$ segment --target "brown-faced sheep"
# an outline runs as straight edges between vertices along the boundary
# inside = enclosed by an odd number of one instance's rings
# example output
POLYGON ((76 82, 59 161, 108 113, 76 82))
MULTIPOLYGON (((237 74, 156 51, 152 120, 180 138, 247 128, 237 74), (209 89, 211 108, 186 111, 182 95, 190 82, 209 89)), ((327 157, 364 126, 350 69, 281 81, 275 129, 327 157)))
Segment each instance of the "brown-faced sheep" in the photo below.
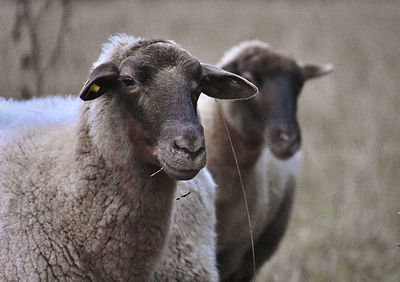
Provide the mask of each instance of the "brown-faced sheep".
MULTIPOLYGON (((258 41, 249 41, 236 46, 226 53, 220 64, 222 68, 245 77, 259 88, 260 94, 246 101, 220 101, 221 110, 230 132, 243 178, 252 223, 255 248, 255 260, 257 270, 271 256, 276 249, 286 229, 291 208, 300 159, 300 153, 294 154, 299 150, 301 140, 300 131, 296 116, 297 101, 304 83, 310 79, 327 74, 333 69, 329 64, 321 66, 308 64, 302 65, 293 59, 273 50, 265 43, 258 41)), ((249 281, 253 275, 253 262, 247 217, 239 178, 223 122, 214 100, 202 97, 199 102, 199 110, 205 130, 207 149, 207 166, 217 184, 217 260, 222 281, 249 281)))
POLYGON ((173 236, 192 247, 192 252, 183 254, 182 266, 192 270, 187 273, 203 280, 216 280, 213 209, 208 209, 210 204, 201 202, 213 198, 214 184, 207 171, 201 169, 205 166, 205 149, 203 127, 198 123, 194 107, 201 92, 216 98, 242 98, 252 96, 257 91, 254 86, 238 76, 215 67, 201 63, 174 42, 162 40, 143 40, 125 35, 116 35, 104 46, 103 52, 91 71, 89 79, 81 91, 80 98, 86 102, 81 104, 78 115, 62 122, 34 122, 0 144, 0 281, 148 281, 152 277, 167 242, 173 236), (177 211, 187 213, 189 225, 203 224, 205 216, 211 221, 200 235, 208 238, 188 243, 179 237, 188 235, 180 230, 191 226, 171 226, 171 216, 177 211), (176 192, 192 190, 192 202, 202 205, 191 210, 175 207, 183 201, 176 201, 176 192), (194 269, 193 264, 204 262, 209 269, 194 269), (202 214, 199 221, 191 222, 200 212, 209 214, 202 214))

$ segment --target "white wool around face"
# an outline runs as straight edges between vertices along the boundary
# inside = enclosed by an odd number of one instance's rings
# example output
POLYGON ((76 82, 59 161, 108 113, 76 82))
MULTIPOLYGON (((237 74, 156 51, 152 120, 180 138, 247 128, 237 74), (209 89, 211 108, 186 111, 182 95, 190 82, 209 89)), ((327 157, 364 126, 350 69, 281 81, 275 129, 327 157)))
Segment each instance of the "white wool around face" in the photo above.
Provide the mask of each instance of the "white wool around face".
POLYGON ((71 120, 77 118, 79 107, 82 102, 80 99, 71 96, 67 97, 57 97, 36 98, 25 101, 20 101, 1 99, 0 97, 0 144, 5 143, 24 128, 30 128, 55 123, 66 122, 71 120))
MULTIPOLYGON (((97 61, 93 63, 92 68, 93 69, 102 64, 108 62, 113 62, 117 67, 121 64, 123 60, 132 54, 132 50, 136 43, 145 39, 137 37, 123 33, 120 33, 109 37, 109 41, 102 45, 102 51, 97 61)), ((167 41, 178 47, 180 46, 173 41, 169 40, 167 41)))
POLYGON ((225 52, 223 56, 217 65, 219 66, 223 66, 227 65, 231 62, 236 59, 239 54, 245 49, 251 47, 259 47, 269 49, 270 47, 271 46, 267 43, 259 40, 247 40, 249 41, 244 41, 232 47, 232 48, 225 52))
POLYGON ((120 33, 109 37, 109 41, 102 45, 102 51, 97 61, 93 63, 92 68, 93 69, 102 64, 108 62, 113 62, 117 64, 122 62, 122 60, 128 56, 131 50, 135 43, 143 39, 130 35, 120 33))

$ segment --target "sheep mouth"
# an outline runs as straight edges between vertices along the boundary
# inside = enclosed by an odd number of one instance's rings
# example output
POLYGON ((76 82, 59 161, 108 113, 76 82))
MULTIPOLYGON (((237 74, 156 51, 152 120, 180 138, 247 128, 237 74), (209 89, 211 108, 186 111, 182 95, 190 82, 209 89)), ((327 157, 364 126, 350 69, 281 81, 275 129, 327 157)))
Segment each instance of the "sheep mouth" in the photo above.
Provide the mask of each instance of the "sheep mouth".
POLYGON ((177 180, 187 180, 191 179, 197 175, 200 170, 201 169, 185 169, 177 168, 176 166, 169 163, 165 161, 162 161, 162 167, 164 172, 171 177, 177 180))
POLYGON ((270 149, 274 156, 279 159, 282 160, 286 160, 290 158, 299 150, 300 146, 300 142, 295 142, 295 143, 289 146, 288 145, 282 146, 277 145, 275 146, 270 146, 270 149))
POLYGON ((188 153, 183 150, 178 150, 173 147, 171 148, 164 149, 160 147, 161 149, 158 156, 160 166, 162 167, 164 172, 172 178, 178 180, 188 180, 196 176, 199 171, 205 166, 206 162, 206 154, 205 149, 200 150, 197 154, 193 154, 188 153))

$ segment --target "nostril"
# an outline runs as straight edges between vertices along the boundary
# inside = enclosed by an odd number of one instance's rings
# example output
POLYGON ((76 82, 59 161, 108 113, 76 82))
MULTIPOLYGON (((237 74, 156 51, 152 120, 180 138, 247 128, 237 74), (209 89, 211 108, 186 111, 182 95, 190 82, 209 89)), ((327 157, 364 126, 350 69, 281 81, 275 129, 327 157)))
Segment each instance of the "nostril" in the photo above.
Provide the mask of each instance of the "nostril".
POLYGON ((290 135, 286 133, 282 132, 279 134, 279 138, 284 141, 289 142, 290 142, 292 138, 291 135, 290 135))
POLYGON ((197 157, 199 155, 205 151, 205 150, 204 146, 196 146, 193 144, 189 144, 183 140, 181 139, 179 139, 174 141, 174 146, 175 150, 180 151, 193 158, 197 157))
POLYGON ((295 141, 296 137, 296 135, 295 133, 291 133, 283 131, 278 131, 278 136, 279 140, 284 141, 282 142, 290 143, 294 141, 295 141))
POLYGON ((196 157, 205 152, 205 148, 203 147, 202 147, 196 151, 192 153, 192 157, 196 157))
POLYGON ((178 151, 181 151, 187 154, 190 154, 190 150, 189 150, 183 146, 178 143, 180 142, 174 141, 174 149, 178 151))
POLYGON ((176 139, 174 142, 174 145, 175 149, 184 150, 184 149, 188 150, 186 149, 187 145, 186 147, 186 142, 184 142, 183 138, 178 138, 180 139, 176 139))

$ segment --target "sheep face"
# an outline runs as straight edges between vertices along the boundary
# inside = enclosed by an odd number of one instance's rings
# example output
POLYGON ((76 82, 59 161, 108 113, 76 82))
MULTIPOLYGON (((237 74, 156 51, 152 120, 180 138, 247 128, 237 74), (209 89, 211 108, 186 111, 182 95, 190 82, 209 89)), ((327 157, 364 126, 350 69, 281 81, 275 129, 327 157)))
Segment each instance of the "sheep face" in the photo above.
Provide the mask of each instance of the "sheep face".
POLYGON ((275 59, 268 56, 260 56, 245 68, 244 75, 260 87, 260 97, 255 97, 252 102, 253 106, 251 107, 253 122, 264 128, 264 140, 272 152, 277 158, 286 159, 290 157, 300 148, 301 142, 301 133, 296 115, 297 109, 297 101, 301 91, 304 81, 300 67, 293 61, 289 59, 283 63, 277 63, 276 68, 271 68, 271 61, 275 59))
POLYGON ((137 49, 126 57, 118 67, 113 63, 101 64, 91 72, 91 76, 81 93, 81 97, 84 101, 100 97, 104 100, 114 100, 120 108, 123 126, 123 135, 136 159, 147 164, 163 168, 164 172, 175 179, 189 179, 195 176, 205 165, 206 159, 203 127, 198 122, 195 108, 199 95, 203 92, 210 96, 221 98, 247 98, 257 93, 257 88, 243 78, 215 67, 200 63, 197 59, 176 45, 169 42, 157 42, 137 49))
POLYGON ((261 146, 264 141, 275 156, 280 159, 285 159, 289 158, 300 148, 301 142, 301 134, 296 115, 298 98, 305 82, 309 79, 321 76, 329 73, 333 68, 329 65, 302 65, 293 59, 273 51, 267 46, 260 46, 252 46, 245 49, 232 61, 222 68, 238 74, 252 82, 259 88, 260 94, 252 99, 245 101, 236 103, 241 110, 243 119, 242 121, 243 125, 252 129, 259 138, 254 138, 254 142, 261 146), (263 137, 255 132, 259 132, 260 128, 264 128, 263 137))

